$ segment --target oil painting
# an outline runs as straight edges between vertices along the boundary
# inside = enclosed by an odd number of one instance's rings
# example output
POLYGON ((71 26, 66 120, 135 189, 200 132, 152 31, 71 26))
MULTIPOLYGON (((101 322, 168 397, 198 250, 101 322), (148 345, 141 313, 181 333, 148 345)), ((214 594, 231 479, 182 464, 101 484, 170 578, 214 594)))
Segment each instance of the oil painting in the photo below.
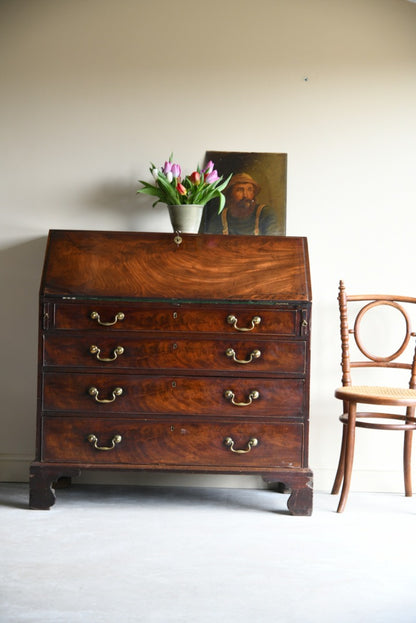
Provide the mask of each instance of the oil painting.
POLYGON ((206 233, 230 235, 286 235, 287 154, 283 153, 232 152, 206 151, 205 163, 214 162, 217 171, 224 179, 233 174, 224 192, 226 199, 225 208, 218 215, 218 200, 213 200, 205 206, 201 222, 200 233, 206 233))

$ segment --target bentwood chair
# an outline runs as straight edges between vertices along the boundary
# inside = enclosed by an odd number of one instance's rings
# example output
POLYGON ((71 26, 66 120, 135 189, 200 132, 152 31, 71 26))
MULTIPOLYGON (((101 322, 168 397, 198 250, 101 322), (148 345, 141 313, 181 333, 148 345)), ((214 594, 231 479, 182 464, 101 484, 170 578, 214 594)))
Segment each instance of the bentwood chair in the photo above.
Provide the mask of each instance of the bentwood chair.
MULTIPOLYGON (((354 455, 355 431, 357 427, 389 431, 394 430, 404 431, 404 446, 403 459, 405 496, 412 496, 411 471, 412 432, 416 427, 415 411, 416 403, 416 350, 413 343, 416 335, 411 329, 410 308, 416 310, 416 298, 387 295, 346 295, 344 283, 340 281, 338 301, 339 301, 342 357, 342 387, 335 390, 335 397, 343 401, 343 413, 339 418, 343 425, 342 443, 338 467, 333 487, 332 494, 337 494, 342 483, 342 491, 337 511, 342 513, 345 507, 350 487, 354 455), (399 346, 393 353, 382 356, 371 353, 365 340, 363 328, 368 326, 373 314, 365 315, 375 308, 386 313, 386 306, 395 310, 393 314, 398 320, 398 328, 404 328, 404 335, 400 333, 399 346), (353 385, 351 372, 353 368, 389 369, 388 374, 394 369, 409 370, 410 379, 407 387, 379 385, 353 385), (361 411, 357 411, 358 404, 373 405, 377 410, 361 411), (384 408, 384 412, 378 412, 379 405, 384 408), (354 362, 350 359, 353 350, 354 362)), ((380 326, 376 332, 377 352, 382 346, 384 337, 393 336, 384 326, 380 326)), ((377 370, 377 376, 382 371, 377 370)))

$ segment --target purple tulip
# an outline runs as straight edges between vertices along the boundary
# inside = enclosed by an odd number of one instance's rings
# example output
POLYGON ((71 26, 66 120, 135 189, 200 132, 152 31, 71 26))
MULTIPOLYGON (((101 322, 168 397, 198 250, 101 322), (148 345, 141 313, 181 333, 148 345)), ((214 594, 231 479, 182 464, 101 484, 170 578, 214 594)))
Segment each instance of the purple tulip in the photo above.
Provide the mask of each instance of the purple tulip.
POLYGON ((205 176, 204 181, 208 184, 210 184, 216 182, 219 178, 217 170, 214 170, 210 172, 205 174, 205 176))
POLYGON ((169 161, 165 161, 165 163, 163 169, 162 169, 164 174, 166 175, 168 172, 172 171, 172 163, 169 161))

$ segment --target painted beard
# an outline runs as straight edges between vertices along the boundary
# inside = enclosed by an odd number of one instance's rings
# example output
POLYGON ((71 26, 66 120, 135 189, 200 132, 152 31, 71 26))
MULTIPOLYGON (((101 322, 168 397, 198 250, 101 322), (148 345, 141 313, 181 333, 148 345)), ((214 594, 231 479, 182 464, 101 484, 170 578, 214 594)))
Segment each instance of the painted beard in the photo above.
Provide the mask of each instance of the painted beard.
POLYGON ((254 207, 255 202, 254 199, 248 199, 244 198, 237 202, 236 205, 239 208, 244 210, 248 210, 253 207, 254 207))

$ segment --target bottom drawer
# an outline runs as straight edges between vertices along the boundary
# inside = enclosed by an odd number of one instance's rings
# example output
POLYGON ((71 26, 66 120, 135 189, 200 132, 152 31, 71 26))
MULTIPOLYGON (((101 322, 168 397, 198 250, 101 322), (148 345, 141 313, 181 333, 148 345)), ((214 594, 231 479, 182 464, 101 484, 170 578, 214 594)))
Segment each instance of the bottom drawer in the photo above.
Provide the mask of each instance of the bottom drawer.
POLYGON ((178 420, 152 422, 134 419, 119 419, 111 421, 99 418, 43 417, 43 445, 42 460, 52 462, 70 462, 94 464, 134 465, 143 467, 154 466, 158 468, 203 466, 225 468, 263 467, 302 467, 303 425, 299 423, 280 423, 274 424, 258 422, 252 423, 232 421, 216 423, 176 421, 178 420))

